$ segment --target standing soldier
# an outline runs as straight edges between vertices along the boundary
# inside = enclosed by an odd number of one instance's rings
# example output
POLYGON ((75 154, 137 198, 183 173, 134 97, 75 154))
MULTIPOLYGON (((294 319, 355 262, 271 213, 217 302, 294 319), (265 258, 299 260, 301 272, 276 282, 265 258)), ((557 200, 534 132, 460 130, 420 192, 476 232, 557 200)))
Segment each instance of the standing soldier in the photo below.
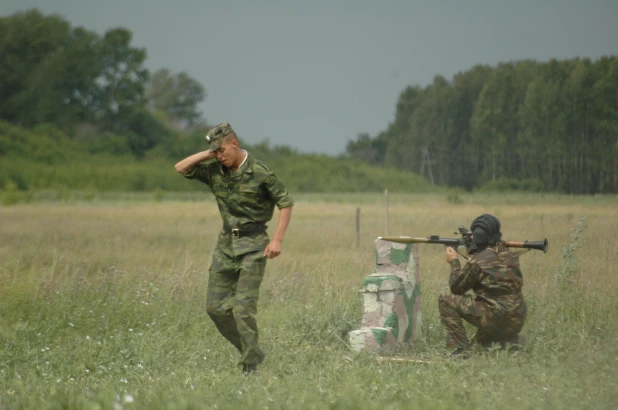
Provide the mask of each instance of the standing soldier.
POLYGON ((451 266, 449 285, 452 293, 441 294, 438 300, 440 316, 446 339, 447 347, 457 347, 453 355, 467 357, 464 352, 470 344, 463 326, 462 318, 477 327, 476 341, 487 348, 493 343, 498 343, 503 347, 509 344, 518 345, 520 332, 523 327, 527 312, 526 304, 522 293, 523 277, 520 269, 518 256, 502 244, 501 223, 495 216, 484 214, 473 220, 471 228, 477 249, 462 270, 456 251, 448 246, 446 250, 446 260, 451 266), (475 295, 465 295, 468 290, 473 290, 475 295))
POLYGON ((258 333, 256 319, 258 295, 264 272, 267 258, 276 258, 281 252, 283 239, 290 220, 294 203, 283 184, 269 167, 239 147, 238 138, 229 123, 223 122, 206 133, 209 149, 189 156, 176 164, 174 169, 189 179, 196 179, 208 185, 215 196, 223 222, 209 271, 209 280, 207 294, 207 311, 222 335, 241 352, 240 363, 245 375, 256 371, 265 356, 258 344, 258 333), (272 219, 275 205, 280 209, 277 227, 272 240, 268 236, 266 223, 272 219))

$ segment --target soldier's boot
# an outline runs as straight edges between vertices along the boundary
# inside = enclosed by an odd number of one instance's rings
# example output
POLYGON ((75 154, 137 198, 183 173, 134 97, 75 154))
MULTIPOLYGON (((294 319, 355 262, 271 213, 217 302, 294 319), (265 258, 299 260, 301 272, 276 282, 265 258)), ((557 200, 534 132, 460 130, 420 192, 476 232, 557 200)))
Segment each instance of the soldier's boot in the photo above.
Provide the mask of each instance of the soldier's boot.
POLYGON ((243 364, 243 371, 242 369, 243 375, 247 376, 253 373, 256 373, 257 371, 257 364, 243 364))
POLYGON ((525 337, 521 335, 517 335, 502 343, 502 347, 505 349, 509 348, 508 349, 509 352, 515 352, 524 351, 525 337))
POLYGON ((465 360, 470 358, 470 354, 468 350, 470 346, 465 346, 467 347, 459 347, 449 355, 450 358, 463 359, 465 360))
POLYGON ((266 355, 265 354, 262 350, 262 349, 258 347, 258 349, 259 359, 258 364, 263 362, 265 358, 266 355))

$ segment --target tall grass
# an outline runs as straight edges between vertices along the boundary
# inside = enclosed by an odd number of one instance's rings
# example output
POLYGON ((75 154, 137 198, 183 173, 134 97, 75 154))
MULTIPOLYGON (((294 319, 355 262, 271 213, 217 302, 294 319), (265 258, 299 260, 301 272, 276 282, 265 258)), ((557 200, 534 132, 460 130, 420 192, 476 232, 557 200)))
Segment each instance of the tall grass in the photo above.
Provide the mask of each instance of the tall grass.
POLYGON ((487 211, 501 218, 505 240, 550 240, 548 255, 534 250, 521 256, 530 313, 524 331, 527 341, 525 353, 482 352, 465 361, 446 360, 437 308, 437 296, 446 289, 448 270, 441 246, 420 246, 423 335, 409 355, 410 362, 379 361, 373 354, 354 354, 347 345, 346 333, 359 326, 363 308, 357 293, 365 276, 374 270, 373 240, 384 233, 384 195, 299 195, 281 257, 269 262, 259 301, 260 340, 268 357, 256 376, 243 377, 236 364, 239 355, 219 335, 204 309, 208 264, 221 222, 214 201, 177 201, 172 198, 96 198, 87 202, 46 201, 0 208, 0 405, 2 409, 63 408, 76 409, 321 408, 613 408, 617 405, 618 308, 615 272, 618 261, 618 210, 616 198, 512 195, 461 195, 462 201, 450 202, 444 194, 389 196, 389 234, 453 236, 454 228, 487 211), (355 208, 361 207, 361 245, 356 249, 355 208))

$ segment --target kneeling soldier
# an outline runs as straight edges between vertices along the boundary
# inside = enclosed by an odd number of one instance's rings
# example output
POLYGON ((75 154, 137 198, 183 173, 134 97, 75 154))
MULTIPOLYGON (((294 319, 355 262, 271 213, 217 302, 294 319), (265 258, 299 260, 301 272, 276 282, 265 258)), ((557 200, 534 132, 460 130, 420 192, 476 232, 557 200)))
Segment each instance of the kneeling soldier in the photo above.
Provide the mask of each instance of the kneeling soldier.
POLYGON ((471 227, 476 249, 468 263, 462 268, 454 250, 448 246, 446 250, 446 260, 451 266, 449 285, 452 293, 443 293, 438 300, 441 320, 444 330, 447 347, 455 347, 454 355, 464 355, 470 343, 463 326, 462 318, 477 328, 476 341, 484 347, 489 347, 493 343, 499 343, 503 348, 508 344, 518 345, 519 341, 519 334, 524 325, 527 309, 522 292, 523 278, 520 268, 518 256, 502 244, 501 224, 495 216, 484 214, 474 220, 471 227), (468 290, 473 290, 475 295, 465 295, 468 290))

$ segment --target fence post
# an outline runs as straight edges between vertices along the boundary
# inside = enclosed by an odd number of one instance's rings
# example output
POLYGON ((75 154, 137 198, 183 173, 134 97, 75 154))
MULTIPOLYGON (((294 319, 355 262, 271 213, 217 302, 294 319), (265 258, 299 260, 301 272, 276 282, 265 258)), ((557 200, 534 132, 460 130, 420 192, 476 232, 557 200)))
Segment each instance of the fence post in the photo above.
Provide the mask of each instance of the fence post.
POLYGON ((357 207, 356 212, 356 247, 358 248, 360 245, 360 207, 357 207))
POLYGON ((388 189, 385 189, 384 193, 385 197, 385 236, 388 236, 388 216, 389 211, 388 194, 388 189))

